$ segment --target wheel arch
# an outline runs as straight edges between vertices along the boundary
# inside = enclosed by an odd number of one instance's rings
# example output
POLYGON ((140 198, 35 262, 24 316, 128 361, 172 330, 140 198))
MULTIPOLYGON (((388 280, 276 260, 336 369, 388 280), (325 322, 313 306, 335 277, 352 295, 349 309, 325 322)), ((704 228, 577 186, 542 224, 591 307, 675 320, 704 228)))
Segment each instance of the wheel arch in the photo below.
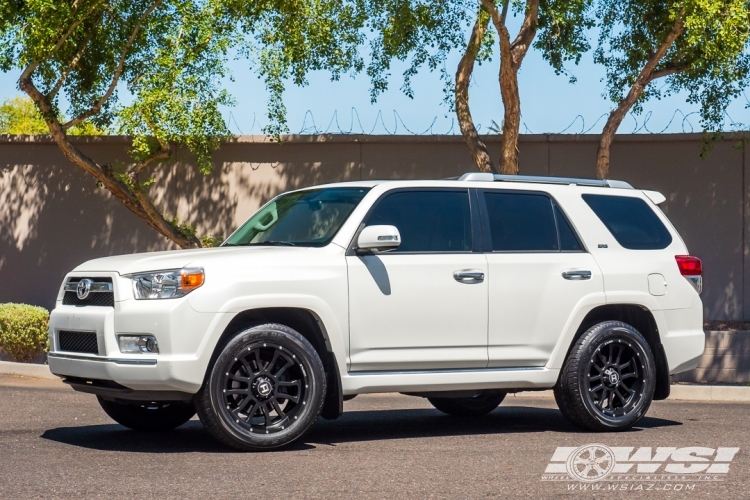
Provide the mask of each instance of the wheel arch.
POLYGON ((670 386, 669 367, 656 320, 652 312, 645 306, 638 304, 608 304, 596 307, 589 311, 579 325, 565 355, 566 360, 576 341, 591 327, 605 321, 619 321, 631 325, 643 335, 648 343, 653 353, 656 366, 656 386, 653 400, 664 400, 670 395, 670 386))
POLYGON ((267 307, 248 309, 237 313, 227 324, 213 350, 206 373, 207 380, 213 365, 226 344, 239 333, 249 328, 268 323, 279 323, 294 329, 309 341, 318 354, 322 362, 326 373, 327 391, 324 406, 320 415, 327 419, 336 419, 343 413, 343 392, 338 365, 324 323, 316 313, 305 308, 293 307, 267 307))

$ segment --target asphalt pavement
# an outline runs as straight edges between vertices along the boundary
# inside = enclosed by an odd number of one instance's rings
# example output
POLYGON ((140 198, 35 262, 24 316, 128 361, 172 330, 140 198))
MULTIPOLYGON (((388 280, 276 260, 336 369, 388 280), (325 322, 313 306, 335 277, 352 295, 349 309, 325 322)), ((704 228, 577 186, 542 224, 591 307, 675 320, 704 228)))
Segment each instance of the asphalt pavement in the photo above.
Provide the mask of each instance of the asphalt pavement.
POLYGON ((278 452, 238 453, 216 443, 195 419, 171 433, 139 434, 113 423, 102 411, 93 396, 76 393, 59 382, 0 376, 0 498, 122 497, 283 499, 300 498, 559 498, 750 498, 750 404, 656 401, 638 427, 628 432, 593 434, 579 431, 564 420, 551 398, 508 396, 501 406, 485 418, 463 419, 443 416, 424 399, 393 394, 361 396, 345 403, 345 414, 337 421, 320 420, 300 442, 278 452), (610 471, 599 481, 583 481, 569 474, 550 475, 545 472, 566 470, 566 457, 590 458, 589 454, 572 450, 595 442, 614 452, 621 473, 630 464, 630 471, 659 469, 656 474, 616 474, 610 471), (704 473, 674 473, 698 468, 704 473))

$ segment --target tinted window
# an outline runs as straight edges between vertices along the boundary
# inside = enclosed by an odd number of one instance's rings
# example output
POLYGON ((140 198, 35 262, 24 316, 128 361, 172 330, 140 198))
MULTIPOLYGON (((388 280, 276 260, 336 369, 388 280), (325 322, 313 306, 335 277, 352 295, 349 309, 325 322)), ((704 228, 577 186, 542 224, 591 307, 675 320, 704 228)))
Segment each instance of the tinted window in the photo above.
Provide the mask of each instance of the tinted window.
POLYGON ((281 245, 324 246, 330 241, 368 191, 366 188, 327 188, 305 190, 281 195, 252 216, 246 223, 227 240, 225 246, 281 245))
POLYGON ((602 221, 620 245, 628 249, 664 249, 672 242, 672 238, 667 229, 654 212, 642 199, 629 197, 583 194, 582 196, 585 201, 602 221))
POLYGON ((471 250, 471 218, 467 191, 460 192, 444 191, 410 191, 390 194, 377 205, 367 221, 367 225, 392 225, 398 228, 403 242, 394 252, 454 252, 471 250))
POLYGON ((575 233, 566 217, 564 216, 559 208, 556 205, 554 209, 557 221, 560 238, 561 251, 581 251, 582 248, 575 234, 575 233))
POLYGON ((492 245, 493 251, 558 251, 558 241, 551 200, 547 197, 542 195, 498 192, 484 192, 489 217, 492 245))

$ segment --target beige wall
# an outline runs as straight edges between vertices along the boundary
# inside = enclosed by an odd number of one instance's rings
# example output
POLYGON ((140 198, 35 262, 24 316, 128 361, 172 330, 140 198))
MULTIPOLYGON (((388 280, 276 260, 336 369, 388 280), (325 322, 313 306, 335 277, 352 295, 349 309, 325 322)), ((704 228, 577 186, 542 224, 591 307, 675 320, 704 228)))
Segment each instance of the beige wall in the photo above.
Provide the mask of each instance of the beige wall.
MULTIPOLYGON (((158 171, 154 192, 160 209, 198 226, 199 232, 226 235, 262 203, 279 192, 298 187, 341 180, 439 178, 474 170, 463 139, 455 136, 353 136, 290 136, 280 145, 257 136, 244 136, 223 145, 215 156, 216 168, 210 176, 202 176, 191 167, 189 157, 181 157, 170 167, 158 171)), ((69 162, 50 139, 0 136, 0 302, 15 301, 52 307, 57 289, 66 271, 81 262, 99 256, 171 248, 169 244, 69 162)), ((705 273, 704 303, 707 319, 750 319, 750 231, 746 231, 750 218, 748 162, 748 148, 736 140, 719 141, 704 159, 700 158, 701 136, 697 134, 619 135, 613 147, 612 177, 628 181, 638 187, 662 191, 668 200, 663 207, 687 243, 691 253, 704 259, 705 273)), ((597 135, 523 135, 520 144, 521 174, 593 177, 597 135)), ((119 165, 127 162, 128 141, 122 137, 80 138, 80 147, 98 161, 119 165)), ((492 154, 498 156, 499 136, 486 138, 492 154)))

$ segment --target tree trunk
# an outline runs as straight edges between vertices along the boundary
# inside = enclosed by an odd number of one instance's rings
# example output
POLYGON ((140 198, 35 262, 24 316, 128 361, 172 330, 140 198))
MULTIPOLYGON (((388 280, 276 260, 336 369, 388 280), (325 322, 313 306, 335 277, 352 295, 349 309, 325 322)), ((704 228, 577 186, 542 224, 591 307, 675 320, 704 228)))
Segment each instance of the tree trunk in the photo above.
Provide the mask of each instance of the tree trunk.
POLYGON ((501 35, 501 56, 499 76, 499 83, 504 109, 504 121, 502 129, 501 149, 500 172, 504 174, 516 175, 519 171, 518 160, 518 142, 520 126, 520 99, 517 75, 518 69, 515 64, 510 47, 510 41, 507 37, 507 30, 501 35))
POLYGON ((68 137, 53 108, 46 98, 35 86, 30 75, 23 75, 19 81, 19 86, 34 102, 42 114, 53 138, 67 159, 93 177, 104 187, 124 204, 129 210, 142 219, 155 230, 182 248, 193 248, 202 246, 197 237, 186 236, 170 223, 158 212, 149 198, 142 192, 135 192, 123 182, 114 176, 110 168, 98 164, 69 141, 68 137))
POLYGON ((460 128, 473 160, 481 172, 496 172, 486 146, 480 138, 474 125, 469 106, 469 87, 475 61, 477 55, 489 21, 489 17, 484 16, 481 7, 477 14, 477 19, 472 31, 466 50, 459 63, 456 75, 455 94, 455 100, 456 112, 460 128))
POLYGON ((500 170, 502 174, 518 174, 519 170, 518 159, 518 143, 521 118, 520 97, 518 83, 518 72, 525 56, 535 37, 538 23, 539 0, 527 0, 524 21, 517 36, 512 43, 505 22, 510 1, 503 0, 502 7, 502 12, 498 12, 494 0, 482 0, 483 4, 490 14, 499 37, 500 57, 499 83, 504 109, 504 121, 502 130, 500 170))
POLYGON ((610 172, 610 162, 611 146, 615 135, 623 119, 642 94, 647 85, 656 78, 677 72, 679 69, 672 69, 655 73, 656 67, 674 42, 684 31, 684 25, 683 21, 684 11, 680 11, 674 25, 661 44, 645 64, 628 93, 618 104, 616 108, 611 112, 603 129, 597 153, 596 174, 598 179, 608 179, 610 172))

